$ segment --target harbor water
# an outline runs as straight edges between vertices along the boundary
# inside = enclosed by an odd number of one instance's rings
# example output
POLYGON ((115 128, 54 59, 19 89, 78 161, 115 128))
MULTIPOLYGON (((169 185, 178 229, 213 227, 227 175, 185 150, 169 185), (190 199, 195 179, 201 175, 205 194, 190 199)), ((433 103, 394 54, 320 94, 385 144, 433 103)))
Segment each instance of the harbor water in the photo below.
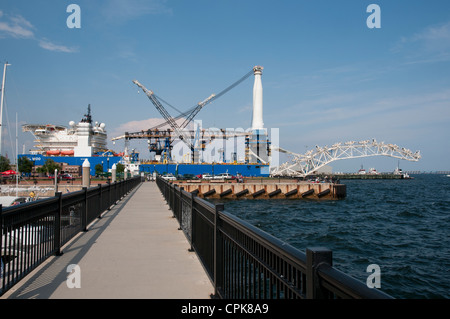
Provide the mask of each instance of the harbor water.
POLYGON ((372 272, 367 272, 367 267, 372 264, 377 264, 380 268, 381 290, 395 298, 412 299, 450 298, 450 177, 436 174, 418 174, 407 180, 347 180, 341 181, 347 185, 347 196, 345 200, 331 201, 299 200, 214 200, 215 203, 223 202, 226 210, 278 238, 303 251, 308 247, 325 247, 333 251, 333 265, 338 269, 365 283, 372 272))

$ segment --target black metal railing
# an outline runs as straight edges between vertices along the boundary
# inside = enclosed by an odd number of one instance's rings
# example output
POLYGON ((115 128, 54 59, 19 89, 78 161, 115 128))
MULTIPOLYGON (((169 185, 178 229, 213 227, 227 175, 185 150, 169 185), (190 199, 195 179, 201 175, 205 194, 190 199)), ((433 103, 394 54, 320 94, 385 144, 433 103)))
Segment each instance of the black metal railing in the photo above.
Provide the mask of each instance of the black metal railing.
POLYGON ((368 298, 388 299, 393 298, 379 290, 372 288, 332 267, 332 251, 322 248, 307 248, 306 254, 252 225, 225 211, 222 204, 215 205, 198 197, 178 186, 158 177, 157 184, 189 242, 192 250, 196 252, 214 286, 215 296, 220 298, 265 299, 368 298))
POLYGON ((4 208, 0 204, 0 227, 1 231, 0 252, 1 259, 0 282, 0 295, 2 295, 48 258, 53 255, 61 255, 63 246, 71 239, 81 231, 86 231, 89 224, 101 217, 102 213, 109 209, 133 189, 141 183, 141 177, 137 177, 110 184, 105 184, 83 189, 79 191, 65 194, 57 193, 55 197, 4 208))

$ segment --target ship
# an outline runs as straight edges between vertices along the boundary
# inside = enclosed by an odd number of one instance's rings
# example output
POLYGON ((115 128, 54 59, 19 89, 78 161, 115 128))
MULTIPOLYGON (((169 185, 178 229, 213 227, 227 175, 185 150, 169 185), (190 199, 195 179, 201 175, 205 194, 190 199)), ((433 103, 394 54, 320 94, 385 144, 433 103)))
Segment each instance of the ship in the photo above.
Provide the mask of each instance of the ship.
POLYGON ((69 127, 59 125, 47 124, 26 124, 22 126, 23 132, 29 132, 36 138, 34 148, 30 150, 30 154, 34 155, 57 156, 89 157, 95 154, 103 153, 107 151, 107 139, 106 124, 97 122, 93 123, 90 104, 87 112, 79 123, 72 121, 69 122, 69 127))
POLYGON ((32 133, 36 140, 34 147, 29 153, 19 156, 26 156, 36 165, 43 165, 49 158, 58 163, 65 163, 70 166, 77 166, 81 167, 86 159, 90 162, 91 176, 96 174, 96 168, 101 162, 104 172, 110 171, 113 165, 119 163, 123 164, 127 172, 133 175, 159 174, 190 175, 200 175, 209 174, 213 176, 226 173, 248 177, 268 177, 270 173, 270 143, 263 119, 263 92, 261 79, 263 67, 255 66, 251 71, 238 81, 218 94, 213 94, 207 99, 199 103, 186 117, 185 123, 189 123, 204 106, 219 97, 246 78, 253 74, 255 78, 253 89, 253 113, 251 130, 247 132, 220 135, 223 139, 243 137, 245 145, 245 156, 242 162, 237 161, 237 149, 233 153, 233 159, 228 162, 225 161, 225 150, 221 149, 223 156, 219 163, 206 163, 199 157, 205 150, 207 144, 219 139, 219 134, 215 132, 210 133, 208 138, 203 130, 198 130, 188 134, 176 124, 176 120, 169 115, 153 92, 147 89, 136 80, 133 81, 148 97, 170 126, 169 130, 153 129, 132 133, 125 132, 123 136, 114 138, 111 140, 125 139, 125 148, 123 152, 118 154, 107 148, 107 135, 105 123, 93 122, 90 105, 87 112, 79 123, 69 122, 69 127, 47 124, 29 124, 23 125, 23 131, 32 133), (154 160, 141 160, 138 153, 133 150, 129 151, 128 142, 131 138, 147 139, 150 153, 154 154, 154 160), (173 144, 175 140, 180 140, 189 147, 187 151, 183 151, 183 160, 176 161, 172 155, 173 144), (195 138, 199 138, 200 148, 195 148, 195 138), (189 155, 190 161, 186 162, 185 156, 189 155))
POLYGON ((108 137, 105 123, 95 122, 92 119, 90 104, 87 112, 79 122, 70 121, 68 127, 55 124, 26 124, 22 126, 22 131, 31 133, 35 138, 34 147, 26 154, 20 154, 19 157, 26 157, 37 166, 44 165, 46 161, 50 159, 57 163, 63 163, 67 167, 81 167, 87 158, 90 165, 90 175, 96 176, 96 165, 101 164, 105 173, 110 172, 114 164, 122 164, 131 176, 161 174, 172 174, 176 176, 187 175, 201 175, 205 174, 218 175, 224 173, 253 177, 269 176, 269 165, 258 163, 221 162, 217 163, 181 163, 173 161, 150 161, 140 159, 140 154, 134 149, 130 150, 126 146, 124 151, 119 153, 107 148, 108 137))
POLYGON ((107 148, 107 132, 105 123, 95 122, 92 120, 91 107, 89 104, 87 112, 78 123, 70 121, 68 127, 57 124, 26 124, 22 126, 23 132, 29 132, 35 137, 34 146, 27 154, 20 154, 19 157, 26 157, 37 166, 44 165, 47 160, 50 159, 57 163, 63 163, 70 167, 81 167, 86 159, 90 164, 90 174, 95 176, 96 172, 95 165, 102 164, 104 172, 108 172, 114 164, 120 163, 123 159, 123 154, 118 154, 107 148))

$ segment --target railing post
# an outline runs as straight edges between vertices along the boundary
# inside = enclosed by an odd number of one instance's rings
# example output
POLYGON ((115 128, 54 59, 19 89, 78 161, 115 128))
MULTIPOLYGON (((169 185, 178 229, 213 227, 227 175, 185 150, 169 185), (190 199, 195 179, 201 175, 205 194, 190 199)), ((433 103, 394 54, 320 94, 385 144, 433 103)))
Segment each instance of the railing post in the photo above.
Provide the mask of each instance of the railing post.
POLYGON ((87 187, 83 187, 84 195, 84 209, 82 215, 83 215, 82 217, 84 225, 83 230, 85 232, 87 232, 88 218, 88 196, 87 187))
POLYGON ((180 217, 180 212, 182 205, 182 192, 184 189, 184 187, 179 187, 179 190, 177 195, 176 208, 173 212, 173 217, 180 221, 179 215, 180 217))
POLYGON ((191 235, 190 242, 191 246, 189 250, 191 252, 195 251, 194 250, 194 246, 193 248, 195 238, 195 234, 194 227, 195 223, 194 220, 195 216, 194 211, 194 197, 192 193, 189 193, 190 199, 190 212, 191 216, 190 220, 191 224, 190 227, 191 235))
POLYGON ((99 187, 99 202, 100 204, 99 213, 97 217, 99 219, 101 219, 101 214, 103 213, 104 209, 103 210, 104 205, 102 197, 102 184, 99 183, 98 185, 99 187))
POLYGON ((222 238, 220 233, 220 229, 219 225, 220 221, 220 212, 224 210, 224 205, 222 204, 215 205, 214 226, 214 295, 217 299, 219 297, 218 290, 222 288, 223 270, 222 245, 222 238))
POLYGON ((62 206, 62 192, 56 192, 55 195, 58 199, 58 203, 57 207, 58 207, 55 218, 55 225, 54 234, 55 232, 54 240, 55 254, 56 256, 60 256, 63 254, 61 250, 61 226, 62 206))
POLYGON ((329 299, 329 293, 323 290, 320 283, 317 273, 317 269, 320 265, 324 263, 328 264, 332 267, 332 251, 326 248, 320 247, 315 247, 311 248, 306 248, 306 295, 307 299, 329 299))
POLYGON ((108 187, 108 197, 107 206, 107 210, 110 210, 112 205, 111 200, 111 183, 109 179, 107 183, 108 187))
POLYGON ((5 286, 4 279, 4 275, 3 271, 4 267, 2 257, 3 250, 2 246, 3 238, 3 223, 2 208, 2 204, 0 204, 0 282, 0 296, 2 295, 3 291, 3 287, 5 286))
POLYGON ((177 215, 175 215, 176 220, 177 219, 179 226, 178 230, 182 230, 183 212, 184 201, 183 200, 183 194, 181 190, 180 193, 179 211, 177 215))

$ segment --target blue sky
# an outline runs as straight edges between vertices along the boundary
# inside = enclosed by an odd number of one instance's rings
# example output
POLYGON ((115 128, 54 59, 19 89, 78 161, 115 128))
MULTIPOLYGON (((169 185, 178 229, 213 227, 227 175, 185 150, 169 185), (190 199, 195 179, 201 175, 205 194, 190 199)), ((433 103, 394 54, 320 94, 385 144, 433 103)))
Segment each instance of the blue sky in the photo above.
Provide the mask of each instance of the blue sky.
MULTIPOLYGON (((2 0, 0 4, 0 63, 9 62, 4 119, 4 151, 12 154, 15 150, 15 118, 17 114, 20 123, 49 123, 67 125, 70 120, 79 121, 91 103, 94 121, 106 122, 109 137, 148 128, 151 120, 160 116, 150 102, 131 81, 136 79, 177 108, 186 110, 213 93, 219 92, 258 65, 263 65, 264 121, 266 128, 280 128, 280 147, 302 154, 316 145, 323 146, 345 141, 375 139, 421 152, 423 158, 418 162, 401 161, 400 166, 405 170, 450 170, 450 2, 445 0, 417 1, 382 0, 308 1, 163 0, 47 1, 2 0), (73 2, 81 7, 81 29, 68 29, 66 7, 73 2), (377 3, 381 9, 381 29, 369 29, 366 24, 368 4, 377 3)), ((196 118, 203 121, 203 127, 248 128, 251 123, 253 77, 250 78, 200 112, 196 118)), ((356 171, 362 164, 366 168, 375 167, 380 171, 392 171, 397 165, 397 159, 380 157, 336 162, 332 164, 334 171, 356 171)), ((32 135, 20 133, 19 150, 32 148, 32 135)), ((131 144, 140 150, 143 158, 147 157, 145 140, 131 144)), ((122 151, 123 142, 109 145, 117 151, 122 151)))

